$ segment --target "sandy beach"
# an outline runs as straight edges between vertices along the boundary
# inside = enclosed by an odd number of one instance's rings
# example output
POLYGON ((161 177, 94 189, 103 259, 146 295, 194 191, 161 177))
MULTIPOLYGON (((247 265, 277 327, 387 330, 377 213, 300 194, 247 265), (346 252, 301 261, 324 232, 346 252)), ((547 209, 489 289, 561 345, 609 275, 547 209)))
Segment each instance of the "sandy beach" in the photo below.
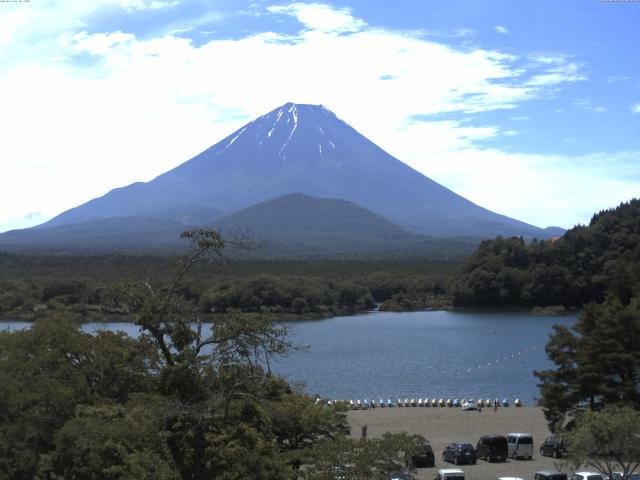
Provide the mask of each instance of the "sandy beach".
POLYGON ((531 479, 536 471, 554 467, 554 459, 539 455, 539 446, 550 433, 540 407, 500 408, 496 412, 491 408, 484 408, 481 413, 474 411, 463 411, 459 408, 423 407, 394 407, 349 412, 348 418, 353 436, 360 436, 361 424, 368 424, 368 437, 380 436, 385 432, 399 432, 403 431, 421 434, 429 440, 434 450, 436 462, 435 468, 422 468, 417 470, 416 478, 433 480, 440 468, 459 468, 464 469, 466 480, 494 480, 500 477, 510 476, 531 479), (475 446, 480 436, 488 434, 506 434, 512 432, 521 432, 532 433, 534 440, 534 456, 532 460, 517 460, 509 459, 505 462, 490 463, 480 460, 474 465, 463 465, 459 467, 442 461, 442 451, 447 444, 456 441, 468 442, 475 446))

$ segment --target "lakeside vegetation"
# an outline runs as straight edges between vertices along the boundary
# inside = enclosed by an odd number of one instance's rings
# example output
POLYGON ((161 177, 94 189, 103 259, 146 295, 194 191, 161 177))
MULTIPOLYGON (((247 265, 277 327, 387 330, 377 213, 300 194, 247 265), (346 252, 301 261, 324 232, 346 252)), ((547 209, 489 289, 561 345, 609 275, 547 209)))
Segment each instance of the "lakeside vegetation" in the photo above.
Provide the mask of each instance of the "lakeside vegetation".
MULTIPOLYGON (((608 294, 614 294, 626 302, 640 291, 640 200, 632 201, 594 215, 589 226, 576 226, 559 239, 526 243, 521 237, 499 238, 483 242, 468 258, 437 260, 430 257, 401 258, 373 257, 358 259, 256 260, 238 259, 225 263, 197 265, 181 289, 184 299, 206 316, 235 311, 269 314, 278 319, 315 318, 368 311, 377 306, 380 310, 403 311, 449 308, 527 308, 541 314, 561 314, 566 309, 578 310, 590 302, 603 302, 608 294)), ((172 272, 172 261, 169 257, 109 255, 89 256, 55 255, 25 255, 0 253, 0 318, 33 320, 59 311, 81 321, 131 319, 131 307, 119 296, 121 279, 127 278, 147 281, 151 284, 166 282, 172 272)))
MULTIPOLYGON (((634 200, 616 208, 595 214, 589 226, 576 226, 559 239, 527 243, 521 238, 499 238, 483 242, 468 259, 394 258, 279 260, 256 260, 238 259, 219 265, 198 265, 182 288, 182 296, 206 316, 233 311, 265 313, 277 318, 315 318, 368 311, 377 306, 380 310, 403 311, 449 308, 533 308, 535 312, 560 314, 566 309, 578 309, 590 302, 602 302, 611 291, 625 301, 638 293, 640 282, 640 201, 634 200)), ((131 319, 131 309, 119 296, 121 278, 131 278, 157 283, 165 282, 171 273, 172 261, 169 257, 109 255, 89 256, 53 255, 27 255, 0 253, 0 318, 33 320, 59 311, 82 321, 131 319)))
MULTIPOLYGON (((229 311, 260 312, 279 318, 313 318, 361 312, 372 309, 377 302, 382 310, 413 310, 427 308, 439 308, 447 303, 446 293, 449 280, 458 263, 453 261, 390 259, 372 260, 236 260, 225 263, 216 262, 195 266, 192 273, 181 288, 182 295, 205 316, 229 311)), ((173 260, 167 257, 106 255, 100 256, 37 256, 0 253, 0 318, 34 320, 60 311, 81 321, 131 319, 130 307, 119 297, 121 279, 130 278, 157 283, 165 282, 171 276, 173 260)))
POLYGON ((137 339, 120 332, 85 333, 65 314, 37 320, 31 329, 0 332, 0 477, 14 480, 49 479, 179 480, 212 478, 282 480, 294 478, 321 479, 347 462, 366 478, 387 478, 389 472, 407 468, 406 462, 426 439, 418 435, 396 434, 365 442, 349 439, 344 406, 326 406, 294 388, 270 371, 270 360, 293 349, 285 329, 262 315, 237 313, 217 317, 210 333, 203 332, 195 304, 185 300, 182 283, 197 260, 228 245, 216 232, 203 230, 182 234, 194 240, 193 248, 176 262, 167 282, 152 286, 146 281, 121 282, 120 299, 125 299, 142 333, 137 339), (347 454, 330 458, 337 445, 347 454))

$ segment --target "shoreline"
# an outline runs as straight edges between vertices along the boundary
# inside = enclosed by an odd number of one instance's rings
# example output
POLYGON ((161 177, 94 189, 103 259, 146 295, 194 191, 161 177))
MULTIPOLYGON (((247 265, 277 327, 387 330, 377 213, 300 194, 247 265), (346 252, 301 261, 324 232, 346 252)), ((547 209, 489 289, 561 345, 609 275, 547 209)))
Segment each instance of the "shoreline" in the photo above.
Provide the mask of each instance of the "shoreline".
MULTIPOLYGON (((299 314, 288 312, 275 313, 271 312, 242 312, 248 314, 266 315, 274 322, 294 323, 301 321, 319 321, 342 317, 381 313, 405 313, 428 312, 442 312, 446 311, 457 313, 475 312, 480 313, 528 313, 534 316, 548 316, 557 317, 576 316, 580 314, 581 310, 567 309, 561 312, 547 311, 552 307, 479 307, 475 308, 467 307, 455 307, 449 305, 438 308, 424 307, 411 310, 393 310, 381 309, 352 311, 318 312, 299 314)), ((18 322, 31 323, 50 315, 65 314, 77 317, 85 316, 90 318, 78 319, 78 323, 82 324, 95 323, 135 323, 133 319, 125 314, 81 314, 64 310, 50 310, 44 315, 35 313, 28 315, 20 314, 9 316, 0 314, 0 323, 18 322)), ((201 314, 203 323, 211 323, 212 318, 226 315, 226 313, 201 314)))

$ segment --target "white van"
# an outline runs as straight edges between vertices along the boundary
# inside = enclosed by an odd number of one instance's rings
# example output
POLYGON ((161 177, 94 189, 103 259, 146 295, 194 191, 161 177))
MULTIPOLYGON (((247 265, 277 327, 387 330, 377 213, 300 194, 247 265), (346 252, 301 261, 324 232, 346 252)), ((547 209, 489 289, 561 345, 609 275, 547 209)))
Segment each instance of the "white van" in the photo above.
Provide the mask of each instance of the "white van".
POLYGON ((527 457, 525 458, 531 459, 533 455, 533 439, 531 434, 527 433, 509 433, 507 436, 508 456, 514 459, 527 457))
POLYGON ((464 480, 465 478, 464 471, 460 469, 440 469, 436 478, 436 480, 464 480))

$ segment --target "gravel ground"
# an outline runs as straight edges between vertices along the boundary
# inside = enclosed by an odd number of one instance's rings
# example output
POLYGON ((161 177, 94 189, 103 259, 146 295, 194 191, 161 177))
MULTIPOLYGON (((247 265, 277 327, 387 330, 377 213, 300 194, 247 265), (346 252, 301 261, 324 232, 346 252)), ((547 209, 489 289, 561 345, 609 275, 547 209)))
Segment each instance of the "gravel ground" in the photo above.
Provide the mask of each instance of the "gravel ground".
POLYGON ((460 468, 465 470, 465 480, 495 480, 500 477, 508 476, 532 479, 535 472, 554 467, 554 459, 539 455, 539 446, 550 433, 540 407, 500 408, 495 413, 492 408, 484 408, 481 413, 474 411, 463 411, 459 408, 423 407, 393 407, 362 411, 351 411, 347 414, 353 436, 360 436, 361 424, 368 424, 368 437, 377 437, 388 431, 394 433, 403 431, 421 434, 431 442, 435 455, 435 468, 422 468, 417 470, 416 478, 433 480, 440 468, 460 468), (480 436, 490 434, 500 434, 505 435, 511 432, 532 433, 534 441, 534 455, 532 460, 510 460, 491 463, 479 459, 476 465, 464 465, 457 467, 451 463, 442 461, 442 452, 445 446, 455 441, 467 442, 475 446, 480 436))

